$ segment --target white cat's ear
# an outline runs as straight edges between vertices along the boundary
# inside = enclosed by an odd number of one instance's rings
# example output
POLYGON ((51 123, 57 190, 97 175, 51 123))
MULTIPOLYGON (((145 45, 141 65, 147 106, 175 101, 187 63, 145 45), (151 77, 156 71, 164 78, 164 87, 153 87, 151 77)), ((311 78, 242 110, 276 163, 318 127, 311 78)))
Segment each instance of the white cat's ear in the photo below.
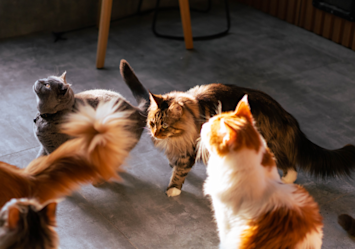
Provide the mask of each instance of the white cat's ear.
POLYGON ((222 146, 227 146, 229 147, 233 145, 236 138, 237 134, 234 128, 229 125, 224 119, 221 119, 220 122, 220 127, 219 134, 224 137, 223 138, 222 146))
POLYGON ((244 96, 239 102, 236 108, 234 113, 239 116, 243 116, 247 118, 251 121, 253 120, 253 119, 250 107, 248 101, 248 97, 249 96, 245 95, 244 96))
POLYGON ((58 78, 61 78, 65 84, 67 84, 66 79, 66 71, 58 78))
POLYGON ((16 229, 17 228, 20 217, 20 213, 19 209, 15 206, 10 206, 8 209, 7 226, 10 230, 16 229))
POLYGON ((56 202, 52 202, 43 207, 43 209, 39 212, 43 213, 46 218, 47 223, 50 225, 55 226, 56 224, 56 212, 57 204, 56 202))

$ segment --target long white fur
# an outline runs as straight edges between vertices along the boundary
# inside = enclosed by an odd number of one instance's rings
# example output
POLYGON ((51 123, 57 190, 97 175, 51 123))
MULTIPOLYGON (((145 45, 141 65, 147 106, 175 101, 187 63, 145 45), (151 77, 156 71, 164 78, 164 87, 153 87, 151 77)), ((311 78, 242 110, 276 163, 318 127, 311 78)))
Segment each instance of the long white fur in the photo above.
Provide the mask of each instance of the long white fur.
MULTIPOLYGON (((251 219, 255 219, 265 212, 281 207, 287 207, 291 209, 297 209, 305 203, 307 196, 300 194, 295 194, 296 186, 292 184, 282 184, 281 180, 276 167, 269 168, 261 165, 262 158, 265 151, 265 142, 260 135, 263 144, 258 152, 245 148, 241 149, 238 153, 230 153, 223 157, 217 155, 206 140, 207 134, 210 130, 210 125, 215 118, 212 118, 208 123, 204 124, 201 133, 201 140, 208 150, 210 154, 207 169, 208 176, 204 185, 204 193, 211 196, 220 238, 220 248, 226 249, 239 248, 240 236, 243 231, 248 228, 247 221, 251 219)), ((318 233, 308 235, 305 240, 301 243, 299 248, 308 248, 307 245, 313 245, 314 249, 321 248, 322 240, 322 228, 318 227, 318 233)))

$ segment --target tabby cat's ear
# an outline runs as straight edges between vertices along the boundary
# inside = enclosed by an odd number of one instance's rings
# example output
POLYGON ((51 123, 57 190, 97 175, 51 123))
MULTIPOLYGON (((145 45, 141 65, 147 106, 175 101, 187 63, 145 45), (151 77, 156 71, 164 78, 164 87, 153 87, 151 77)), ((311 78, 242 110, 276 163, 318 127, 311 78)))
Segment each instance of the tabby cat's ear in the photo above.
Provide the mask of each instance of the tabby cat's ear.
POLYGON ((153 100, 158 106, 159 108, 161 105, 164 101, 164 100, 161 96, 152 94, 149 90, 149 94, 152 102, 153 100))
POLYGON ((10 206, 8 210, 7 225, 10 230, 16 229, 17 228, 20 217, 20 213, 19 209, 15 206, 10 206))
POLYGON ((234 113, 239 116, 243 116, 252 121, 253 119, 250 107, 248 101, 248 97, 249 96, 245 95, 244 96, 239 102, 236 108, 234 113))
POLYGON ((48 204, 44 207, 42 209, 40 212, 43 214, 46 219, 46 221, 49 225, 54 226, 56 225, 56 211, 57 203, 55 202, 53 202, 48 204))
POLYGON ((179 117, 181 116, 182 112, 182 106, 178 103, 173 103, 169 106, 169 110, 172 115, 172 116, 179 117))
POLYGON ((66 79, 66 71, 58 78, 61 78, 65 84, 67 84, 66 79))

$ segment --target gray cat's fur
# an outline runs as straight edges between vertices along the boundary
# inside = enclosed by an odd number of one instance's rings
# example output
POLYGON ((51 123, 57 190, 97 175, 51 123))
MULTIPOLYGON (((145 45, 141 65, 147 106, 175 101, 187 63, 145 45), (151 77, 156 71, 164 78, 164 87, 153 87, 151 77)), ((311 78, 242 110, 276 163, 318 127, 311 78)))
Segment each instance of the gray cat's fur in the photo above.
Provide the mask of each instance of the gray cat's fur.
POLYGON ((37 157, 49 154, 70 138, 66 135, 59 132, 61 122, 63 122, 65 116, 69 113, 75 111, 77 103, 86 102, 95 108, 100 101, 109 101, 113 99, 123 99, 124 103, 119 111, 128 110, 134 111, 130 118, 136 121, 134 126, 129 129, 136 130, 137 140, 138 142, 146 123, 146 112, 150 102, 148 92, 139 81, 127 61, 121 59, 120 70, 122 76, 131 90, 139 105, 136 107, 132 105, 122 96, 118 93, 113 91, 96 89, 97 90, 90 90, 75 94, 66 80, 66 72, 59 77, 53 76, 36 81, 33 87, 34 92, 36 95, 38 112, 34 120, 34 133, 41 145, 40 151, 38 153, 37 157))

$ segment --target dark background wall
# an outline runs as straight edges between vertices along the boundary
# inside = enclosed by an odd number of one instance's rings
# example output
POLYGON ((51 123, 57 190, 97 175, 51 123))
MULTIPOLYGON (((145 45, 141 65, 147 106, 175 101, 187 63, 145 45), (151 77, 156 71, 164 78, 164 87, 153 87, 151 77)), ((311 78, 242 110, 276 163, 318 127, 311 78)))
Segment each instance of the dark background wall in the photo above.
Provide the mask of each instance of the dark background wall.
MULTIPOLYGON (((99 0, 0 0, 0 39, 28 34, 41 31, 58 32, 66 31, 86 27, 97 24, 101 1, 99 0)), ((113 20, 136 13, 139 2, 139 0, 113 0, 112 15, 113 20)), ((155 8, 156 0, 143 0, 142 11, 155 8)), ((164 0, 161 5, 166 6, 178 5, 178 0, 164 0)))

